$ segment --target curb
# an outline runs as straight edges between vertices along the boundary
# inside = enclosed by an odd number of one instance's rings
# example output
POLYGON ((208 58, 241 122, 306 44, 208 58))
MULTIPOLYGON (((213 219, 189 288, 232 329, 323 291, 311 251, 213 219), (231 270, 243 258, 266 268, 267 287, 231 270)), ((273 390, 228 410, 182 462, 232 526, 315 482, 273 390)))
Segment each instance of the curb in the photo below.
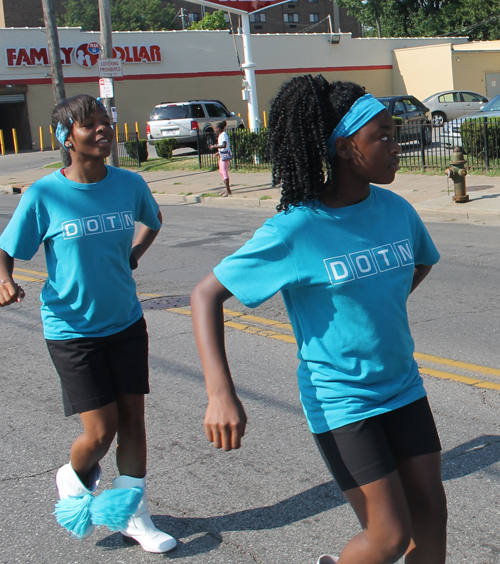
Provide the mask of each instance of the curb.
POLYGON ((158 203, 174 203, 203 204, 215 206, 230 207, 248 207, 268 209, 275 209, 278 204, 278 201, 271 199, 260 199, 239 197, 231 196, 227 198, 222 198, 217 196, 213 197, 206 197, 191 195, 177 195, 157 193, 153 193, 153 196, 158 203))

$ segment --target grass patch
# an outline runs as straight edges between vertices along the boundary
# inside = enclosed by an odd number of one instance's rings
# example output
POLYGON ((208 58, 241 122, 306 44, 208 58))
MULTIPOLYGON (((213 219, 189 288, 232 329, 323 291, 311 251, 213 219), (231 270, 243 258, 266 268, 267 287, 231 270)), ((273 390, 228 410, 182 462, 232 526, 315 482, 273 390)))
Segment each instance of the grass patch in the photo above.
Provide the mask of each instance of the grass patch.
POLYGON ((45 164, 43 168, 53 169, 57 169, 62 168, 63 165, 62 162, 55 162, 46 165, 45 164))
POLYGON ((258 199, 261 200, 268 200, 272 199, 272 197, 268 195, 263 195, 265 196, 262 196, 258 199))
POLYGON ((204 197, 209 198, 220 197, 220 193, 208 192, 206 193, 201 194, 201 197, 206 198, 204 197))

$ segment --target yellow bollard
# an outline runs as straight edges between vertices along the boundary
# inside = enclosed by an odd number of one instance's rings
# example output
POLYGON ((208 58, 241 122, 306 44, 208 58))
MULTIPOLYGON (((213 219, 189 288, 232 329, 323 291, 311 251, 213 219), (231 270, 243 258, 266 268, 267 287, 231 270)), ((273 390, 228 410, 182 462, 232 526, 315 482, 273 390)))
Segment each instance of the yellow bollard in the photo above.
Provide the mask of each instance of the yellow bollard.
POLYGON ((139 123, 137 122, 135 122, 135 129, 137 134, 137 138, 140 139, 139 123))
POLYGON ((126 122, 124 125, 125 137, 126 141, 130 140, 129 139, 128 125, 126 122))
POLYGON ((18 142, 16 129, 14 128, 12 131, 14 146, 14 150, 15 154, 18 154, 19 150, 18 149, 18 142))
POLYGON ((119 128, 118 123, 115 123, 115 129, 116 141, 118 144, 119 138, 119 128))
POLYGON ((267 112, 265 111, 263 111, 263 124, 264 128, 267 128, 267 112))
POLYGON ((0 129, 0 144, 1 154, 4 155, 5 155, 5 144, 4 139, 3 130, 0 129))
POLYGON ((43 132, 43 128, 41 125, 39 128, 40 150, 40 151, 44 151, 44 145, 43 132))
POLYGON ((50 125, 49 128, 51 139, 51 146, 52 150, 56 150, 56 140, 54 131, 52 125, 50 125))

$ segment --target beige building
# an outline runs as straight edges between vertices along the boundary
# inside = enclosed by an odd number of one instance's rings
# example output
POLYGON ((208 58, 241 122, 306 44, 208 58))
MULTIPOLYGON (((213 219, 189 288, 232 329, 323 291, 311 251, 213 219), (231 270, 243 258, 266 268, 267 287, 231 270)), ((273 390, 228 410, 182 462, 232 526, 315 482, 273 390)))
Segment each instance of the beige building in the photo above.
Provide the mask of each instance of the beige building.
POLYGON ((437 92, 452 89, 463 89, 477 92, 491 98, 500 93, 500 41, 474 42, 458 43, 454 41, 443 44, 396 49, 393 54, 394 82, 394 91, 398 93, 410 93, 418 98, 423 99, 437 92))
MULTIPOLYGON (((113 37, 116 58, 122 59, 124 77, 115 80, 115 96, 120 130, 126 122, 132 127, 135 122, 139 123, 141 134, 145 137, 145 125, 154 106, 163 102, 207 98, 220 99, 233 111, 242 115, 247 123, 247 104, 242 98, 242 75, 237 56, 243 61, 242 38, 223 31, 168 31, 164 32, 114 32, 113 37)), ((448 44, 450 39, 434 38, 354 39, 350 34, 258 34, 252 36, 253 59, 256 66, 257 91, 260 114, 269 110, 270 102, 283 82, 296 75, 321 73, 329 80, 349 80, 360 83, 375 95, 399 93, 402 84, 395 52, 416 52, 417 47, 428 49, 448 44)), ((44 145, 49 146, 48 126, 54 104, 45 32, 43 28, 0 28, 0 48, 4 54, 0 59, 0 127, 4 132, 7 148, 12 147, 12 127, 17 129, 21 149, 39 148, 39 126, 44 128, 44 145)), ((58 28, 67 97, 83 92, 99 96, 98 60, 99 56, 99 32, 82 32, 79 28, 58 28)), ((433 68, 431 75, 439 73, 433 68)))

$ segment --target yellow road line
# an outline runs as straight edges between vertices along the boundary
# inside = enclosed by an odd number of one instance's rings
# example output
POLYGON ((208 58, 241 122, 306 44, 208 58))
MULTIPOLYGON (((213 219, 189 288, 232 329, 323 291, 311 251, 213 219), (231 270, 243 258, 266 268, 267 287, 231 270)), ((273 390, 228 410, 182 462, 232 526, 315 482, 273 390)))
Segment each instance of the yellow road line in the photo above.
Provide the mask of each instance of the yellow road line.
POLYGON ((14 272, 21 272, 25 273, 38 275, 43 278, 47 278, 48 274, 44 272, 37 271, 25 269, 20 268, 16 267, 14 272))
MULTIPOLYGON (((451 380, 480 388, 496 390, 500 391, 500 383, 491 382, 477 378, 466 376, 429 368, 419 365, 419 369, 421 373, 438 378, 451 380)), ((482 373, 495 376, 500 376, 500 370, 494 368, 457 361, 423 353, 416 353, 414 355, 416 360, 431 362, 448 366, 482 373)), ((290 343, 296 343, 294 336, 267 330, 234 321, 228 320, 223 323, 229 327, 248 333, 276 339, 290 343)), ((278 328, 283 326, 291 329, 290 325, 260 317, 248 315, 230 310, 224 309, 224 313, 236 318, 240 321, 253 321, 261 324, 278 328)), ((165 310, 187 315, 191 315, 191 310, 182 308, 172 308, 165 310)))
POLYGON ((494 368, 458 361, 421 353, 416 352, 414 355, 417 360, 420 360, 439 364, 443 364, 449 366, 461 369, 468 370, 496 376, 500 376, 500 370, 494 368))
POLYGON ((14 273, 16 281, 17 280, 19 280, 37 282, 43 283, 47 280, 45 279, 29 277, 21 275, 14 273))

